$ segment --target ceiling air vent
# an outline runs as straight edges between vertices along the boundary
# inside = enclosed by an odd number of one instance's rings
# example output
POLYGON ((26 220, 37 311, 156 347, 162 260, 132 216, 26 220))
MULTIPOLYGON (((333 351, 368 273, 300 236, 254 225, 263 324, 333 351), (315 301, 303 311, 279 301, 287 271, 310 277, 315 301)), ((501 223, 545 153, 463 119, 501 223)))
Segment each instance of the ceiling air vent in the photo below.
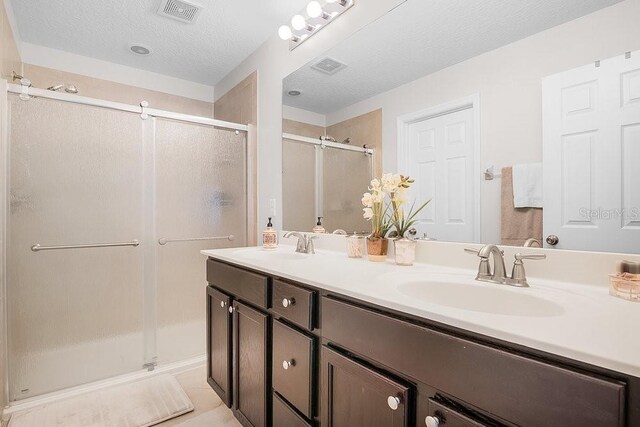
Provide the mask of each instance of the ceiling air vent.
POLYGON ((158 12, 160 15, 187 23, 194 23, 202 10, 202 7, 196 4, 180 0, 162 0, 158 12))
POLYGON ((311 68, 321 72, 328 75, 332 75, 345 68, 347 64, 344 64, 332 58, 327 57, 314 64, 311 68))

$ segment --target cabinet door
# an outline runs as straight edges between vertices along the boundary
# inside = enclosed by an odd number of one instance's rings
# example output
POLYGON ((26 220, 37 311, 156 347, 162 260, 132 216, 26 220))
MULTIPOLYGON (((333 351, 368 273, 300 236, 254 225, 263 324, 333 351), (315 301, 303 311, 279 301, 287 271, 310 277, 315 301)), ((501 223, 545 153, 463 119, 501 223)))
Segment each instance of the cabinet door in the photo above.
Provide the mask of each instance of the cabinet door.
POLYGON ((266 427, 270 418, 270 385, 267 380, 270 369, 270 360, 267 353, 269 338, 269 328, 268 315, 234 300, 233 305, 233 316, 234 392, 234 408, 236 416, 244 426, 259 427, 266 427))
POLYGON ((231 390, 232 383, 231 378, 231 315, 229 310, 231 305, 231 298, 223 293, 218 291, 209 285, 207 288, 207 380, 210 385, 227 406, 231 406, 232 395, 231 390))
POLYGON ((409 425, 410 391, 408 387, 384 375, 346 357, 324 346, 322 352, 323 400, 321 405, 323 413, 322 427, 351 427, 356 426, 379 427, 403 427, 409 425))

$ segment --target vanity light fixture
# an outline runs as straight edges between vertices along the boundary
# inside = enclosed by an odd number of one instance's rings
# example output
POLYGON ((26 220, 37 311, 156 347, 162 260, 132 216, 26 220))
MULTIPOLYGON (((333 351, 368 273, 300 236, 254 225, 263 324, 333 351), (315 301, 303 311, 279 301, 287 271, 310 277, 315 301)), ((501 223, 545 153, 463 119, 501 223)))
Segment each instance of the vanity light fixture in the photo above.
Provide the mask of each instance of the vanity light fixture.
POLYGON ((279 28, 278 33, 279 37, 284 40, 289 40, 289 49, 293 50, 312 35, 316 33, 354 5, 355 0, 313 0, 306 6, 306 14, 300 13, 292 17, 291 26, 283 25, 279 28))

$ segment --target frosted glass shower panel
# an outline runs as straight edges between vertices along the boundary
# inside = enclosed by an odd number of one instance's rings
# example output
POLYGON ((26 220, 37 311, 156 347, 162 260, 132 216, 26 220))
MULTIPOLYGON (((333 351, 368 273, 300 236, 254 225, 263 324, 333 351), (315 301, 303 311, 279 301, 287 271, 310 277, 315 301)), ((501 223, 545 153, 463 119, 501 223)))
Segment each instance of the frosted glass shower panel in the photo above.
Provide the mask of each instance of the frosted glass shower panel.
POLYGON ((361 201, 362 195, 366 192, 372 177, 372 157, 363 153, 338 149, 324 149, 323 154, 323 203, 324 225, 329 233, 339 228, 349 232, 370 230, 370 225, 362 216, 362 208, 361 201))
POLYGON ((157 349, 159 362, 171 362, 205 354, 205 301, 203 297, 206 286, 203 264, 205 257, 199 253, 203 249, 242 246, 246 245, 247 212, 246 187, 246 134, 193 124, 157 119, 155 129, 155 185, 157 268, 157 349), (234 240, 187 240, 209 237, 224 237, 230 235, 236 236, 234 240), (168 241, 164 246, 157 242, 161 239, 175 239, 188 241, 168 241))
POLYGON ((285 230, 311 231, 316 221, 316 211, 318 210, 316 198, 316 187, 318 177, 316 171, 316 145, 284 139, 282 160, 283 176, 282 182, 283 188, 283 224, 285 230))
POLYGON ((32 245, 50 246, 126 242, 141 239, 143 174, 142 167, 142 122, 139 115, 36 98, 25 102, 10 95, 10 125, 9 220, 7 265, 8 329, 10 400, 16 400, 140 369, 142 364, 143 297, 141 248, 133 246, 32 251, 32 245))

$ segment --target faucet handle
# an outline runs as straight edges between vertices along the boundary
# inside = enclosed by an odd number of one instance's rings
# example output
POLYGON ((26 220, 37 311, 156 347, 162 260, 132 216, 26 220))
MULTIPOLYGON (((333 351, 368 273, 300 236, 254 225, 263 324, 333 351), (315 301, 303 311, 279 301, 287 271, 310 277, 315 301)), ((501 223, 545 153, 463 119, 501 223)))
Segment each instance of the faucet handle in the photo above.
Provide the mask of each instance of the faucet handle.
POLYGON ((320 237, 316 235, 307 235, 306 238, 306 253, 311 254, 315 254, 315 252, 313 240, 317 239, 320 237))
POLYGON ((546 259, 546 254, 536 254, 524 255, 521 253, 516 253, 514 257, 515 259, 512 272, 510 283, 516 286, 528 287, 528 283, 524 266, 523 259, 539 260, 546 259))
POLYGON ((516 253, 514 257, 515 257, 516 262, 518 261, 522 261, 523 259, 540 260, 546 259, 546 254, 536 254, 524 255, 520 253, 516 253))
MULTIPOLYGON (((474 254, 479 256, 479 253, 481 249, 466 248, 463 250, 467 253, 474 254)), ((500 250, 501 254, 504 255, 504 250, 500 250)))

